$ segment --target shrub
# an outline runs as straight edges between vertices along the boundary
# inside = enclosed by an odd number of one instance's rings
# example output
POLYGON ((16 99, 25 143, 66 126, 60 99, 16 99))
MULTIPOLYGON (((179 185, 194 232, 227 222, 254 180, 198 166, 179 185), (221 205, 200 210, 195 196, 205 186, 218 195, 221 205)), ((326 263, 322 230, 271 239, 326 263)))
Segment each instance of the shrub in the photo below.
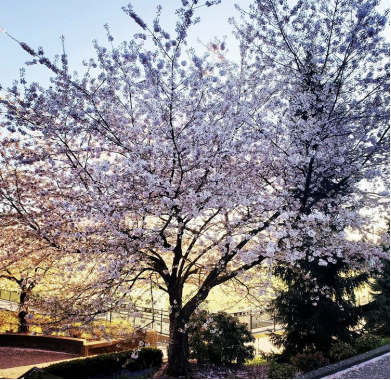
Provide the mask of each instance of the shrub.
POLYGON ((380 347, 385 345, 390 344, 390 337, 388 336, 389 337, 384 337, 380 339, 379 346, 380 347))
POLYGON ((105 321, 99 320, 101 321, 94 321, 90 323, 83 326, 83 338, 90 339, 108 339, 106 338, 114 339, 118 339, 127 337, 131 335, 134 331, 132 324, 126 321, 122 320, 105 321), (105 328, 102 330, 101 325, 105 328))
POLYGON ((272 362, 270 365, 269 369, 268 378, 271 379, 287 379, 294 378, 296 374, 296 369, 292 364, 284 363, 280 363, 272 362))
POLYGON ((301 372, 308 372, 326 365, 329 364, 329 360, 323 356, 322 352, 319 351, 314 353, 296 354, 295 356, 291 357, 291 361, 294 366, 301 372))
POLYGON ((34 315, 34 319, 29 323, 36 332, 41 332, 47 335, 63 335, 75 338, 79 338, 91 340, 114 339, 122 339, 131 336, 134 331, 133 327, 129 322, 122 320, 114 320, 110 322, 109 321, 101 320, 94 321, 84 324, 80 323, 80 322, 67 325, 57 325, 52 322, 49 317, 40 315, 34 315))
POLYGON ((377 336, 370 334, 365 334, 355 340, 355 347, 358 353, 363 353, 379 347, 381 340, 381 338, 377 336))
MULTIPOLYGON (((138 352, 138 356, 135 360, 131 358, 133 351, 127 351, 96 356, 83 359, 78 359, 70 361, 54 364, 44 368, 45 372, 55 377, 59 377, 68 379, 81 378, 92 378, 110 375, 123 369, 125 369, 130 372, 141 370, 153 366, 160 366, 162 363, 162 354, 161 350, 150 348, 143 348, 138 352)), ((26 378, 35 378, 29 376, 26 378)))
POLYGON ((189 338, 190 358, 196 359, 199 364, 209 363, 218 365, 235 363, 241 365, 247 360, 254 358, 254 346, 246 346, 246 343, 252 343, 254 339, 246 324, 240 323, 238 319, 226 313, 222 312, 208 316, 207 311, 200 311, 191 318, 189 325, 189 338))
POLYGON ((18 331, 18 324, 17 313, 9 311, 0 311, 0 331, 3 332, 14 332, 18 331))
POLYGON ((329 352, 329 356, 332 362, 336 362, 353 356, 357 354, 357 350, 353 347, 347 343, 343 342, 339 342, 337 343, 333 343, 329 352))
POLYGON ((77 327, 72 327, 74 328, 70 328, 68 331, 69 336, 73 338, 82 338, 83 334, 82 330, 81 329, 77 327))
POLYGON ((144 369, 144 368, 157 367, 161 366, 163 361, 163 352, 159 349, 151 347, 145 347, 139 351, 137 360, 136 360, 139 366, 144 369))

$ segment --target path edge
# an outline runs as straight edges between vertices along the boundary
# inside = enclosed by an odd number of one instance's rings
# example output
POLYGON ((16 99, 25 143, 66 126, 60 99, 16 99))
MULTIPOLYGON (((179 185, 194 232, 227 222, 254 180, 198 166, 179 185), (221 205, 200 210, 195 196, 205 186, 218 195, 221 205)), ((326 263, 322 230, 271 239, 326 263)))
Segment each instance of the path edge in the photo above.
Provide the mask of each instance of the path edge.
POLYGON ((355 365, 359 364, 390 352, 390 344, 383 346, 361 354, 355 356, 329 365, 300 375, 297 379, 319 379, 331 375, 349 368, 355 365))

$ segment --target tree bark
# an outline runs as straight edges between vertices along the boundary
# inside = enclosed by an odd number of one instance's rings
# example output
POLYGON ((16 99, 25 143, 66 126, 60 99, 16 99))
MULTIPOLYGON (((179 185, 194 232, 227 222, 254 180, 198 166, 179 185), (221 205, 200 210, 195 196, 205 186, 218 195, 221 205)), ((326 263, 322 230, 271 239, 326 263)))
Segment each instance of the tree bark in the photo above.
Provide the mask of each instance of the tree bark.
POLYGON ((24 291, 22 290, 20 297, 20 302, 18 314, 18 332, 21 333, 25 333, 29 331, 29 326, 25 317, 28 313, 28 309, 25 304, 28 300, 28 291, 24 291))
POLYGON ((188 335, 185 329, 185 321, 183 321, 181 317, 175 315, 173 310, 170 316, 170 331, 169 336, 168 359, 168 363, 166 371, 169 376, 176 377, 183 377, 187 378, 189 370, 188 358, 189 354, 188 345, 188 335))

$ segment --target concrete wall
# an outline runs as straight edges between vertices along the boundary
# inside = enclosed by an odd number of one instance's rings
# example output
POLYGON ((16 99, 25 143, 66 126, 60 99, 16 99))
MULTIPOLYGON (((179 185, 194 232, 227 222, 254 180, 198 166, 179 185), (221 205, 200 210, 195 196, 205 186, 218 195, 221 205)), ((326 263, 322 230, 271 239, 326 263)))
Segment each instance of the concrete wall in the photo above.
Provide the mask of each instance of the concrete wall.
POLYGON ((54 336, 33 335, 21 334, 0 334, 0 346, 4 346, 19 347, 37 349, 43 349, 56 351, 67 352, 83 356, 85 351, 84 346, 86 341, 82 339, 54 336))
POLYGON ((140 342, 149 343, 149 347, 156 347, 157 343, 158 333, 155 331, 150 331, 146 333, 136 332, 133 337, 123 340, 104 341, 88 342, 84 339, 80 339, 67 337, 38 335, 16 334, 0 334, 0 346, 18 347, 27 348, 49 350, 72 353, 82 356, 88 356, 134 349, 140 347, 140 342))

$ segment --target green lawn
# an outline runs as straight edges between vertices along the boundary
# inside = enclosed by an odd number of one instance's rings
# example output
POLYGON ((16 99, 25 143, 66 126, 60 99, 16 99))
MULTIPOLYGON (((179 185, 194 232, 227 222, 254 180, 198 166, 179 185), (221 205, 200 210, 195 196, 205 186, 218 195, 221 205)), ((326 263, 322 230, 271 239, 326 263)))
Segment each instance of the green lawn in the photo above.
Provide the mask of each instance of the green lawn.
POLYGON ((267 364, 267 360, 260 357, 257 357, 251 360, 246 362, 245 365, 248 366, 256 366, 265 365, 267 364))
POLYGON ((382 338, 380 342, 379 347, 389 344, 390 344, 390 337, 385 337, 383 338, 382 338))

